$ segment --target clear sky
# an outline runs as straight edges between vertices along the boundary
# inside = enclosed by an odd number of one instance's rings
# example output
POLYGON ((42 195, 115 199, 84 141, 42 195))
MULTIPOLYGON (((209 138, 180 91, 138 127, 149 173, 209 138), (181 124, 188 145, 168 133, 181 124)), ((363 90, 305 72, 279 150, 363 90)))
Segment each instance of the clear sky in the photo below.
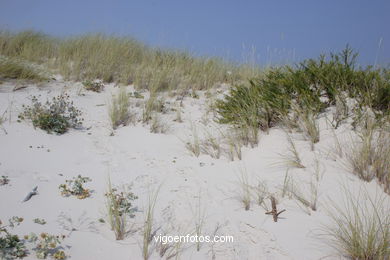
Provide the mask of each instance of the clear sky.
POLYGON ((16 30, 33 29, 49 34, 59 36, 75 35, 87 32, 102 32, 110 34, 131 36, 144 42, 151 46, 188 50, 197 55, 212 55, 239 61, 255 61, 263 65, 298 61, 310 57, 316 57, 320 54, 343 49, 347 43, 360 52, 359 62, 364 65, 374 64, 376 57, 379 64, 390 65, 390 0, 267 0, 242 0, 195 0, 191 1, 181 0, 28 0, 0 0, 0 29, 16 30))

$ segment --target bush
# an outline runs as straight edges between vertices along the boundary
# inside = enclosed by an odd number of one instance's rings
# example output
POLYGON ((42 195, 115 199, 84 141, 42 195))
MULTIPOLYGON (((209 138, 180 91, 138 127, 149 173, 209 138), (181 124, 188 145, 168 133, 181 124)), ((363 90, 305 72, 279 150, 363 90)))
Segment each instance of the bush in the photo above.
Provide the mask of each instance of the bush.
POLYGON ((216 105, 219 122, 233 125, 238 128, 248 128, 257 131, 258 129, 267 130, 287 117, 293 104, 295 110, 304 111, 312 118, 306 118, 312 131, 308 134, 314 143, 319 141, 318 131, 313 124, 313 119, 328 106, 335 105, 345 92, 348 97, 355 99, 359 105, 361 110, 365 107, 371 107, 378 117, 389 114, 390 102, 390 71, 385 69, 374 69, 368 66, 365 70, 354 68, 357 55, 348 45, 340 54, 331 54, 329 61, 322 55, 318 60, 310 59, 302 62, 293 67, 287 66, 279 68, 272 68, 261 78, 249 80, 249 85, 238 85, 233 87, 223 100, 217 101, 216 105))
POLYGON ((224 100, 217 101, 216 106, 220 123, 229 123, 239 127, 249 127, 257 129, 259 128, 266 130, 272 126, 288 111, 289 101, 287 94, 278 84, 278 79, 279 71, 274 72, 269 74, 267 78, 255 81, 250 81, 250 85, 240 85, 232 88, 224 100))
POLYGON ((19 119, 23 120, 28 119, 32 121, 34 127, 37 127, 50 133, 54 132, 58 134, 62 134, 66 132, 70 128, 75 128, 81 126, 83 119, 79 117, 81 116, 81 111, 74 107, 73 102, 69 100, 69 96, 66 94, 62 94, 52 98, 52 101, 48 101, 44 104, 41 103, 36 96, 32 96, 32 106, 27 106, 23 105, 24 111, 19 115, 19 119))

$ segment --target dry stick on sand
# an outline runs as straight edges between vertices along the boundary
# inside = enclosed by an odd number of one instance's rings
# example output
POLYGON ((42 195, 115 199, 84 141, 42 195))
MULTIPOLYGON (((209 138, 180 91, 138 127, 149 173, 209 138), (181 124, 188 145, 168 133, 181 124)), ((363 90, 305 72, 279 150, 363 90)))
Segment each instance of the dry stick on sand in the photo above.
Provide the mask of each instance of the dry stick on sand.
POLYGON ((278 212, 277 210, 276 203, 276 198, 275 200, 274 196, 271 196, 270 198, 272 206, 272 210, 268 212, 267 212, 264 214, 273 215, 274 222, 277 222, 278 218, 279 215, 285 211, 287 210, 284 209, 278 212))

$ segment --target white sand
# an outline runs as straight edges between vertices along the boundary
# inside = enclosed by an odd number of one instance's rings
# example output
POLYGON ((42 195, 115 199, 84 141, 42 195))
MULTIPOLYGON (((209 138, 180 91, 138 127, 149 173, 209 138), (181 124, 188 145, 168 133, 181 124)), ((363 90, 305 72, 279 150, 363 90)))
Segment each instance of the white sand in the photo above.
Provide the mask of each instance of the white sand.
MULTIPOLYGON (((324 117, 320 119, 321 139, 312 153, 309 143, 298 132, 292 135, 306 169, 291 169, 289 173, 306 194, 310 194, 310 182, 318 159, 322 177, 319 183, 318 211, 311 211, 293 199, 280 196, 286 169, 280 154, 286 154, 288 146, 285 132, 278 128, 272 128, 269 134, 261 133, 258 148, 243 148, 243 159, 231 162, 224 154, 220 159, 214 159, 207 155, 193 156, 184 146, 189 137, 191 122, 196 126, 201 136, 205 129, 215 135, 219 133, 216 128, 226 129, 212 122, 212 113, 207 113, 205 93, 199 91, 200 99, 186 97, 183 101, 183 123, 175 122, 176 112, 169 110, 179 103, 173 98, 167 98, 168 113, 161 115, 162 120, 171 127, 167 134, 151 134, 148 126, 141 123, 118 128, 112 137, 106 106, 111 96, 119 89, 109 84, 102 93, 83 91, 84 95, 77 94, 80 83, 59 81, 38 87, 33 85, 15 92, 11 91, 16 83, 5 83, 0 86, 0 115, 6 110, 7 120, 0 129, 0 175, 8 175, 11 183, 0 187, 0 219, 4 222, 13 216, 23 217, 25 221, 11 232, 22 235, 32 232, 68 235, 63 242, 65 253, 73 260, 122 259, 142 259, 142 239, 143 210, 146 204, 149 190, 161 186, 155 210, 155 227, 161 227, 157 234, 163 231, 176 235, 185 235, 194 231, 198 196, 202 196, 200 208, 205 212, 203 235, 211 235, 218 228, 217 234, 234 236, 234 243, 202 244, 198 253, 195 244, 184 244, 179 259, 340 259, 337 253, 321 235, 323 225, 330 222, 326 210, 330 205, 330 201, 340 202, 343 194, 342 188, 346 186, 356 193, 363 187, 373 194, 383 192, 375 182, 364 183, 348 171, 344 160, 333 154, 334 137, 324 117), (21 104, 30 104, 28 96, 41 94, 43 99, 57 95, 62 91, 69 93, 76 106, 82 110, 85 121, 82 130, 72 130, 61 136, 48 134, 40 129, 34 129, 30 121, 17 122, 17 115, 22 111, 21 104), (134 184, 132 190, 140 198, 133 203, 140 209, 132 221, 134 233, 122 241, 117 241, 107 223, 99 223, 98 218, 106 218, 104 195, 109 174, 114 185, 134 184), (268 188, 279 200, 278 209, 286 209, 277 223, 253 200, 249 211, 245 211, 243 205, 237 197, 239 193, 238 177, 243 169, 247 172, 251 185, 256 185, 257 180, 265 181, 268 188), (62 197, 58 189, 59 185, 79 174, 93 179, 85 186, 93 190, 92 197, 81 200, 74 197, 62 197), (39 194, 24 203, 20 202, 34 186, 38 186, 39 194), (47 222, 46 226, 33 223, 34 218, 44 218, 47 222)), ((335 131, 345 145, 352 133, 349 125, 345 124, 335 131)), ((142 111, 133 105, 141 99, 132 98, 133 108, 140 118, 142 111)), ((160 259, 159 254, 154 251, 150 259, 160 259)), ((33 251, 26 259, 35 259, 33 251)))

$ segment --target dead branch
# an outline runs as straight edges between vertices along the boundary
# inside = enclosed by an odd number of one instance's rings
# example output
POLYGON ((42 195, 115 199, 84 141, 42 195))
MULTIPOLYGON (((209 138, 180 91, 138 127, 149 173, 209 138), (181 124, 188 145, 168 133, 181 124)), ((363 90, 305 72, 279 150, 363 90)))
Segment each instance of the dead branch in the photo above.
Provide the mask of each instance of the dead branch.
POLYGON ((287 210, 284 209, 278 212, 277 210, 276 203, 276 198, 275 200, 274 196, 272 196, 270 197, 272 208, 272 210, 268 212, 264 213, 268 215, 273 215, 274 222, 277 222, 278 218, 279 215, 285 211, 287 210))

